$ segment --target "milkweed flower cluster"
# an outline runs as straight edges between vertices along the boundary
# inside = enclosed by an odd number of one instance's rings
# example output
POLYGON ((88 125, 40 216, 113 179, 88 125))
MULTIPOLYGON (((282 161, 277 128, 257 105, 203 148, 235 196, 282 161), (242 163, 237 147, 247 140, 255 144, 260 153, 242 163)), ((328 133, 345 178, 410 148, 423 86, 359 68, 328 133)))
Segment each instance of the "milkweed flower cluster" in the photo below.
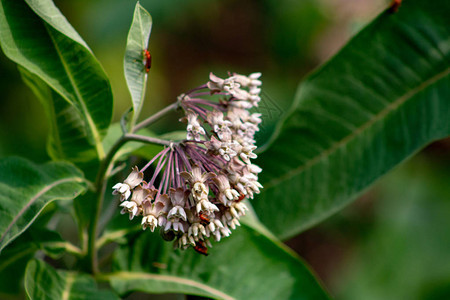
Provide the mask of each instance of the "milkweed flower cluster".
POLYGON ((128 213, 130 219, 141 215, 143 229, 149 228, 153 232, 158 226, 163 237, 168 240, 173 239, 175 247, 185 249, 191 246, 200 253, 207 254, 207 246, 211 246, 210 239, 220 240, 224 237, 228 237, 235 228, 240 225, 239 220, 249 208, 241 201, 259 193, 262 186, 258 181, 258 174, 263 170, 251 162, 258 156, 253 152, 256 148, 254 136, 261 121, 261 114, 248 112, 251 108, 259 106, 261 88, 260 73, 254 73, 247 76, 234 73, 224 80, 211 73, 209 82, 177 97, 178 102, 185 115, 180 121, 186 123, 186 140, 167 146, 140 170, 136 166, 124 181, 113 186, 114 194, 119 194, 123 214, 128 213), (148 182, 144 181, 144 173, 148 169, 151 173, 148 182), (213 95, 218 96, 218 101, 211 100, 213 95))

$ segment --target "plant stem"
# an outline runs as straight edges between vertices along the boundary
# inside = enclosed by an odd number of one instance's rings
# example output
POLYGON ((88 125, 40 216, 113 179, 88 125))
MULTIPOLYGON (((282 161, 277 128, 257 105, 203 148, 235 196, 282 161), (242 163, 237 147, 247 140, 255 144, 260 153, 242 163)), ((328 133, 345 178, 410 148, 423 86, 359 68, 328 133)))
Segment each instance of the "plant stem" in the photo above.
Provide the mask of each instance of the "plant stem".
POLYGON ((46 243, 46 246, 61 247, 65 249, 65 251, 69 253, 78 257, 82 256, 83 254, 82 250, 76 246, 68 242, 49 242, 51 243, 46 243))
POLYGON ((149 125, 158 120, 167 113, 173 110, 176 110, 179 106, 179 101, 177 101, 172 104, 166 107, 160 111, 136 125, 132 130, 132 133, 136 132, 141 129, 149 125))
POLYGON ((135 141, 139 141, 147 143, 156 144, 167 146, 169 146, 173 143, 171 141, 150 137, 133 134, 129 134, 131 133, 124 135, 124 138, 128 141, 134 140, 135 141))
POLYGON ((163 109, 147 119, 138 124, 133 128, 132 133, 128 133, 124 134, 121 138, 119 138, 111 148, 104 159, 101 161, 94 186, 97 193, 96 205, 94 214, 89 226, 89 230, 87 250, 87 254, 89 269, 90 272, 94 274, 98 273, 98 256, 96 244, 98 233, 98 225, 102 209, 104 196, 107 184, 107 180, 114 164, 115 156, 118 151, 126 142, 134 140, 149 143, 158 144, 166 146, 170 146, 172 142, 156 138, 137 135, 133 133, 142 128, 147 126, 156 121, 169 112, 178 108, 179 104, 178 101, 163 109))

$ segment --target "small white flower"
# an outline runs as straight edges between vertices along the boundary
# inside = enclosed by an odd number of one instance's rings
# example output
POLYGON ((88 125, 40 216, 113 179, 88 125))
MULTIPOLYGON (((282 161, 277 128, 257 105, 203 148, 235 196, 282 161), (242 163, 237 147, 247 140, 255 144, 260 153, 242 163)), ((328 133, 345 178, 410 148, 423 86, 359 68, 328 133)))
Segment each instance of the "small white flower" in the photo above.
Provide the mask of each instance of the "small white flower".
POLYGON ((171 229, 171 228, 175 231, 182 231, 183 233, 185 232, 183 224, 177 219, 173 219, 173 221, 167 220, 167 222, 164 228, 164 231, 167 231, 171 229))
POLYGON ((158 222, 156 217, 152 215, 147 215, 143 217, 141 224, 143 226, 143 230, 145 230, 148 226, 153 233, 155 229, 158 225, 158 222))
POLYGON ((187 217, 185 211, 183 210, 185 209, 180 206, 175 206, 169 211, 168 216, 167 215, 168 220, 181 219, 184 221, 186 221, 187 217))
POLYGON ((196 206, 197 213, 203 212, 204 213, 207 215, 209 215, 215 211, 219 211, 218 207, 207 200, 202 200, 198 202, 196 206))
POLYGON ((163 200, 168 197, 166 196, 168 195, 160 195, 155 201, 153 204, 151 201, 145 201, 143 204, 143 218, 141 223, 143 227, 144 231, 148 226, 153 233, 155 229, 158 225, 158 218, 160 218, 164 212, 164 209, 166 205, 167 201, 168 200, 163 200))
POLYGON ((236 101, 231 101, 230 104, 231 106, 242 109, 251 109, 253 106, 251 102, 247 101, 242 101, 244 100, 239 101, 235 100, 236 101))
POLYGON ((201 136, 203 136, 206 134, 204 129, 200 124, 198 121, 198 115, 196 114, 192 111, 188 111, 187 114, 187 124, 188 122, 187 129, 187 139, 190 140, 200 141, 201 140, 201 136))
POLYGON ((131 221, 134 217, 134 216, 138 215, 139 209, 136 203, 132 201, 124 201, 119 205, 123 207, 121 211, 121 214, 129 213, 129 218, 131 221))
POLYGON ((230 161, 233 157, 237 155, 237 151, 235 149, 240 145, 236 142, 234 141, 231 141, 227 142, 222 142, 221 146, 219 150, 219 154, 227 161, 230 161))
POLYGON ((210 125, 219 138, 220 139, 224 139, 222 138, 226 135, 231 135, 231 131, 229 127, 233 124, 229 121, 223 119, 224 116, 222 112, 215 111, 211 112, 210 112, 207 116, 207 120, 210 125))
POLYGON ((188 235, 191 236, 198 237, 198 236, 202 237, 207 235, 205 234, 207 234, 204 226, 200 223, 198 223, 196 222, 191 225, 188 230, 188 235))
POLYGON ((224 228, 224 226, 220 220, 218 219, 214 219, 209 223, 208 227, 212 233, 213 232, 214 232, 224 228))
POLYGON ((121 212, 122 214, 129 213, 129 216, 130 220, 141 213, 143 209, 141 204, 145 201, 150 201, 147 199, 149 199, 154 196, 150 190, 146 189, 139 185, 135 188, 130 201, 124 201, 120 206, 124 207, 123 208, 121 212))
POLYGON ((218 193, 217 197, 225 206, 229 206, 231 202, 239 197, 239 193, 234 189, 231 188, 228 178, 225 175, 221 174, 216 177, 213 180, 216 184, 219 190, 219 195, 218 193))
POLYGON ((228 224, 234 231, 238 225, 239 227, 240 225, 240 223, 237 218, 232 218, 229 222, 228 220, 228 224))
POLYGON ((222 79, 218 77, 212 73, 210 73, 210 80, 207 84, 208 87, 211 91, 211 93, 221 92, 224 91, 232 94, 233 93, 237 90, 239 90, 240 86, 234 79, 234 77, 230 77, 226 79, 222 79))
POLYGON ((240 157, 245 163, 250 164, 250 158, 252 159, 257 158, 257 155, 254 153, 253 152, 257 147, 253 145, 247 145, 243 147, 242 147, 239 155, 240 157))
POLYGON ((189 234, 184 233, 178 240, 178 247, 184 249, 188 248, 190 245, 195 247, 196 243, 195 239, 191 236, 187 235, 189 234))
POLYGON ((184 207, 186 203, 187 197, 187 191, 180 187, 176 189, 171 188, 169 192, 171 203, 173 207, 169 211, 167 217, 167 222, 164 229, 166 231, 172 227, 174 231, 180 230, 184 232, 184 227, 180 220, 187 222, 187 216, 184 207))
POLYGON ((209 191, 209 186, 204 184, 206 181, 216 176, 215 174, 210 172, 208 173, 202 173, 200 168, 198 166, 194 166, 191 172, 181 172, 180 174, 189 184, 191 188, 191 192, 193 197, 196 201, 199 201, 207 198, 209 191))
POLYGON ((223 141, 220 141, 213 136, 212 136, 210 141, 206 142, 205 145, 208 149, 208 152, 214 155, 219 155, 223 157, 226 161, 229 161, 238 154, 239 149, 240 151, 239 143, 233 140, 232 139, 231 135, 225 135, 222 140, 223 141))
POLYGON ((233 75, 234 80, 244 87, 255 88, 263 84, 262 83, 260 80, 257 79, 261 76, 261 73, 259 72, 256 73, 253 73, 248 76, 242 75, 235 73, 233 75))
POLYGON ((251 87, 249 90, 250 94, 255 95, 259 95, 261 91, 261 89, 257 87, 251 87))
POLYGON ((258 174, 263 171, 262 170, 259 166, 258 166, 254 164, 249 164, 248 163, 247 168, 251 173, 258 174))
POLYGON ((264 188, 263 187, 258 181, 250 181, 245 184, 245 188, 247 192, 247 196, 248 194, 250 198, 253 199, 253 195, 254 193, 259 194, 260 192, 260 188, 264 188))
POLYGON ((247 206, 244 203, 240 202, 235 202, 230 208, 230 212, 233 217, 237 219, 238 219, 242 216, 245 215, 248 210, 247 206))
POLYGON ((231 95, 236 99, 230 102, 231 107, 232 106, 243 109, 249 109, 253 107, 253 106, 258 107, 258 103, 259 103, 261 99, 258 95, 252 94, 244 90, 237 90, 231 95))
POLYGON ((143 181, 143 173, 139 171, 137 167, 135 167, 137 166, 133 167, 132 171, 129 175, 124 181, 124 183, 118 183, 112 187, 114 189, 113 194, 114 195, 119 194, 121 195, 120 199, 122 200, 120 201, 127 200, 131 194, 131 190, 133 189, 143 181))

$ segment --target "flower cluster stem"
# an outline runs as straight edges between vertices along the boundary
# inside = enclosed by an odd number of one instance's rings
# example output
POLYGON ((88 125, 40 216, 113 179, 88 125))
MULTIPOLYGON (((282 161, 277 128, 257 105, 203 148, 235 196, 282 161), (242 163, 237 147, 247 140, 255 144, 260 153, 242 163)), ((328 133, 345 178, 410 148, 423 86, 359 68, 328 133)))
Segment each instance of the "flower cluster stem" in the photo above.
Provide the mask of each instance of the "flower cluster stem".
POLYGON ((169 112, 178 108, 179 104, 177 101, 158 112, 135 126, 131 133, 125 133, 122 137, 118 139, 108 152, 105 158, 101 161, 95 184, 95 191, 97 194, 95 210, 92 220, 89 225, 89 230, 87 250, 87 254, 89 269, 91 273, 96 274, 99 272, 98 267, 97 239, 98 235, 98 226, 108 179, 111 171, 113 167, 116 154, 123 145, 129 141, 139 141, 145 143, 160 144, 158 145, 170 146, 172 142, 165 140, 133 134, 137 131, 153 123, 169 112))
POLYGON ((169 112, 173 110, 176 110, 179 106, 179 101, 177 101, 172 104, 168 106, 156 113, 150 117, 144 120, 138 124, 132 129, 132 133, 136 132, 141 129, 153 123, 169 112))

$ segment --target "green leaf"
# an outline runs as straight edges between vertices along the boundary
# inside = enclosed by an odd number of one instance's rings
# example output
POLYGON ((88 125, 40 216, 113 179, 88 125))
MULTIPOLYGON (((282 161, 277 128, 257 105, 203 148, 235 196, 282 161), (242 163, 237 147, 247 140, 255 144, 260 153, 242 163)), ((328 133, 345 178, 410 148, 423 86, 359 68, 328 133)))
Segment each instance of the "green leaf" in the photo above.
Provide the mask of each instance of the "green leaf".
POLYGON ((288 238, 316 224, 340 209, 354 199, 377 179, 430 142, 450 135, 450 67, 450 20, 448 16, 450 1, 405 1, 397 13, 384 12, 354 38, 330 61, 310 76, 300 85, 293 109, 278 131, 279 135, 273 139, 270 148, 260 156, 258 163, 264 168, 259 180, 265 186, 262 192, 253 203, 255 209, 263 223, 281 238, 288 238))
POLYGON ((68 160, 79 166, 83 169, 93 161, 97 159, 97 154, 94 147, 91 145, 84 126, 83 117, 79 110, 64 99, 37 76, 23 68, 19 67, 20 72, 23 80, 33 91, 44 106, 50 125, 50 132, 47 147, 49 155, 54 159, 68 160))
POLYGON ((85 190, 85 185, 82 173, 71 164, 60 162, 47 163, 43 165, 36 165, 24 159, 18 158, 7 158, 0 160, 0 188, 2 192, 0 195, 0 251, 9 243, 26 230, 49 202, 56 200, 70 200, 74 198, 85 190))
POLYGON ((120 299, 111 291, 98 289, 94 279, 90 276, 86 274, 79 274, 71 272, 56 270, 42 261, 38 260, 31 260, 27 267, 25 277, 25 287, 27 294, 30 299, 73 299, 94 299, 99 300, 103 299, 107 300, 112 299, 120 299))
POLYGON ((126 81, 131 95, 133 106, 133 116, 131 122, 133 127, 143 106, 147 80, 147 73, 145 67, 147 60, 144 54, 144 51, 147 47, 152 27, 152 19, 149 13, 137 2, 135 8, 133 19, 128 35, 124 61, 124 69, 126 81))
POLYGON ((37 221, 32 226, 3 250, 0 255, 0 278, 3 278, 0 282, 0 294, 16 294, 20 292, 22 283, 22 279, 25 272, 25 268, 29 260, 33 258, 37 250, 42 250, 54 257, 58 256, 62 254, 64 242, 63 241, 58 233, 44 228, 35 227, 37 221))
POLYGON ((308 269, 292 251, 287 248, 278 241, 251 227, 245 225, 233 232, 231 237, 224 239, 211 248, 207 257, 201 255, 190 249, 184 251, 172 249, 172 244, 162 240, 158 233, 143 232, 137 238, 122 246, 116 251, 115 266, 116 272, 105 275, 115 290, 121 295, 134 291, 141 291, 149 293, 179 293, 199 295, 219 299, 329 299, 320 285, 308 269))
POLYGON ((377 185, 372 193, 377 201, 373 202, 370 209, 371 220, 356 221, 352 218, 345 220, 347 228, 355 228, 362 223, 371 225, 351 239, 353 245, 348 256, 351 260, 346 265, 337 280, 336 291, 340 299, 363 299, 367 300, 384 299, 450 299, 450 236, 447 231, 450 226, 450 184, 449 161, 433 157, 429 151, 428 155, 420 155, 387 176, 377 185))
MULTIPOLYGON (((59 11, 50 0, 29 0, 25 2, 13 0, 0 0, 0 44, 6 56, 28 71, 40 78, 66 101, 70 104, 71 115, 81 120, 84 133, 87 137, 90 145, 97 153, 98 159, 104 157, 101 139, 109 125, 112 115, 112 93, 110 85, 105 73, 91 51, 59 11)), ((56 110, 56 114, 61 112, 56 110)), ((54 158, 62 158, 58 156, 54 158)))
POLYGON ((2 279, 0 282, 0 294, 16 294, 20 292, 22 284, 22 280, 28 261, 34 257, 35 253, 38 249, 37 244, 31 243, 21 237, 28 235, 26 233, 17 239, 0 253, 0 275, 2 279))

